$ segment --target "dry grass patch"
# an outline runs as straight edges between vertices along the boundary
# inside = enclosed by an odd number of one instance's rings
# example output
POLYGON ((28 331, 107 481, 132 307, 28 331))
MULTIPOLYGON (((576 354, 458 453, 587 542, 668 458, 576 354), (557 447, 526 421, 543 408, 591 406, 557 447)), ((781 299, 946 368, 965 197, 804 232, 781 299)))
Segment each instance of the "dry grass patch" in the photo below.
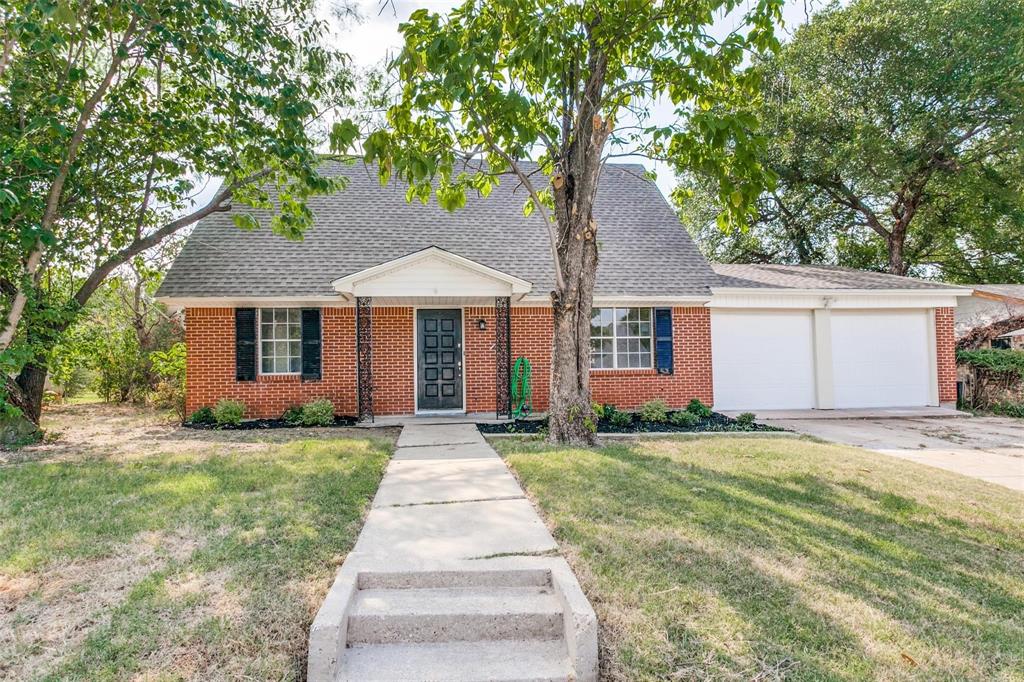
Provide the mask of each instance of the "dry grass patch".
POLYGON ((540 506, 581 579, 602 621, 602 672, 605 679, 762 680, 1016 680, 1024 678, 1024 532, 1020 522, 1024 497, 1004 488, 862 450, 800 440, 740 439, 725 436, 696 440, 650 440, 586 450, 554 448, 541 443, 504 440, 496 443, 540 506))
POLYGON ((106 680, 137 679, 301 679, 304 674, 308 627, 338 563, 354 542, 393 445, 391 438, 369 437, 367 431, 335 429, 265 433, 219 433, 187 431, 168 423, 157 413, 82 404, 49 415, 62 435, 54 442, 26 449, 0 468, 0 679, 106 680), (92 438, 97 432, 116 432, 120 437, 92 438))

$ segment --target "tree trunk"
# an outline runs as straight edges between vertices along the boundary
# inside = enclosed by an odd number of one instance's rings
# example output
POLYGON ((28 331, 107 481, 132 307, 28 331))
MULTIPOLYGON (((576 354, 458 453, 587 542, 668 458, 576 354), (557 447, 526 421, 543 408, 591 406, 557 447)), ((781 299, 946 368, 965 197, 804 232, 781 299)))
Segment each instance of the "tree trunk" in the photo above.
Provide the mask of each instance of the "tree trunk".
POLYGON ((888 268, 888 272, 895 275, 906 276, 907 272, 907 265, 905 261, 905 233, 901 233, 894 230, 887 241, 889 261, 888 268))
POLYGON ((23 367, 16 380, 17 385, 20 390, 20 397, 14 402, 29 420, 38 425, 40 422, 45 383, 48 370, 42 363, 30 362, 23 367))
POLYGON ((593 293, 596 276, 597 249, 595 240, 591 237, 581 244, 584 250, 582 267, 566 283, 571 295, 565 299, 559 300, 553 296, 553 334, 549 416, 549 438, 559 444, 594 445, 595 423, 591 404, 590 379, 590 327, 593 293))

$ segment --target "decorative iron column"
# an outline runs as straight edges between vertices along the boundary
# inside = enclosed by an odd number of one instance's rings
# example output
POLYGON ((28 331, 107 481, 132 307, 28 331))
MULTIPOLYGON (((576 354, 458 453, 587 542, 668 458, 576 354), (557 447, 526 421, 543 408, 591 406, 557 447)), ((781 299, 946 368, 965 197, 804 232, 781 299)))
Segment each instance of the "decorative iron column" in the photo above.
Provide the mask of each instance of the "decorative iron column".
POLYGON ((369 420, 374 421, 373 402, 372 343, 372 297, 356 297, 356 348, 357 370, 358 416, 359 421, 369 420))
POLYGON ((511 418, 512 414, 511 397, 511 338, 510 315, 510 297, 495 297, 495 363, 496 385, 496 418, 511 418))

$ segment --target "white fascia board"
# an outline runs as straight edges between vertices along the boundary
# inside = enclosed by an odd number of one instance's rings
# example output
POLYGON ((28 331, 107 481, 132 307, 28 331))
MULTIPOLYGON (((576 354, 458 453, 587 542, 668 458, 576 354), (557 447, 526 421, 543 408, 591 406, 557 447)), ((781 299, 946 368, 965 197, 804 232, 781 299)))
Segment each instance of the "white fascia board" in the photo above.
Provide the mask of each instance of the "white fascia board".
POLYGON ((224 308, 247 307, 304 307, 343 306, 352 304, 340 296, 313 296, 249 297, 188 297, 160 296, 155 299, 169 308, 224 308))
POLYGON ((913 290, 811 290, 748 288, 715 288, 709 307, 716 308, 795 308, 809 309, 822 308, 846 309, 895 308, 922 308, 957 307, 959 294, 964 290, 956 289, 913 290))
POLYGON ((711 287, 712 295, 750 295, 765 294, 775 296, 781 295, 804 296, 810 295, 815 296, 879 295, 884 296, 971 296, 974 290, 965 288, 931 289, 805 289, 754 287, 711 287))
POLYGON ((533 289, 532 283, 458 255, 435 246, 432 246, 421 250, 334 280, 331 284, 339 293, 352 295, 356 284, 362 281, 376 277, 388 272, 412 265, 420 260, 436 257, 484 276, 508 284, 513 295, 526 295, 533 289))

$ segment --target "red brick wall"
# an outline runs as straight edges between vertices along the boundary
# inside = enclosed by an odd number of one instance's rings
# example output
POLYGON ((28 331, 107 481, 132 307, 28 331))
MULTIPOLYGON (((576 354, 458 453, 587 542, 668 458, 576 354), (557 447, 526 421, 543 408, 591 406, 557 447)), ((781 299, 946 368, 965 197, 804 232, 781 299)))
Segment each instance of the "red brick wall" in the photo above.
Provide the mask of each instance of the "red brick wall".
POLYGON ((323 355, 321 381, 303 381, 296 375, 259 375, 255 382, 239 382, 235 380, 235 347, 234 310, 230 308, 187 308, 186 312, 187 384, 186 411, 190 413, 202 406, 213 406, 222 398, 240 399, 247 405, 247 417, 278 417, 290 406, 325 397, 332 400, 339 414, 354 414, 356 410, 355 383, 354 308, 324 308, 322 319, 323 355))
POLYGON ((683 407, 693 398, 698 398, 707 405, 713 404, 710 316, 710 310, 702 307, 686 308, 673 308, 673 343, 674 375, 660 375, 654 370, 596 370, 591 372, 591 387, 594 400, 600 403, 610 403, 622 409, 633 409, 654 398, 662 398, 672 407, 683 407))
MULTIPOLYGON (((186 342, 188 346, 188 412, 228 397, 246 402, 248 417, 277 417, 290 406, 325 396, 333 401, 339 414, 356 414, 355 314, 353 308, 325 308, 323 314, 323 380, 303 383, 298 376, 259 376, 256 382, 235 382, 234 349, 234 314, 231 308, 190 308, 186 310, 186 342)), ((663 398, 672 406, 684 406, 693 396, 712 404, 709 310, 704 308, 673 308, 675 374, 659 375, 653 370, 598 370, 591 374, 594 400, 630 410, 653 398, 663 398)), ((410 307, 375 307, 373 313, 374 412, 379 415, 412 413, 415 409, 414 358, 414 310, 410 307)), ((494 345, 494 307, 466 307, 464 312, 464 328, 466 409, 475 413, 495 410, 494 345), (485 331, 478 328, 479 319, 487 320, 485 331)), ((512 358, 527 357, 532 363, 533 408, 538 412, 548 408, 552 325, 551 308, 514 306, 511 310, 512 358)))
POLYGON ((935 313, 937 364, 939 389, 938 390, 940 403, 956 402, 956 392, 957 370, 955 353, 954 308, 936 308, 935 313))

